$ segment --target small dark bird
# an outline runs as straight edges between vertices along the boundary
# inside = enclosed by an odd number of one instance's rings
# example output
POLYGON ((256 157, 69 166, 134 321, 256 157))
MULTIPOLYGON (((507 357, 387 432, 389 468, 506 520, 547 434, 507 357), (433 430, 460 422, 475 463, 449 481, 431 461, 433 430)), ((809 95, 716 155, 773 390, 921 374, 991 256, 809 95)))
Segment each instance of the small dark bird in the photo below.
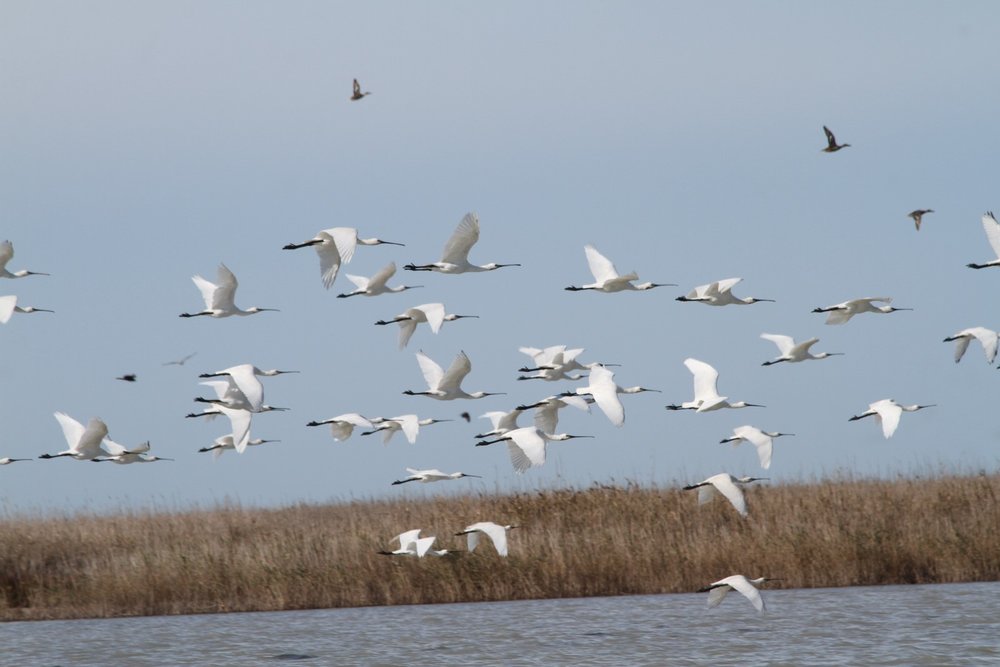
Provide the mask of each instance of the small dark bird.
POLYGON ((928 213, 934 212, 933 208, 924 210, 919 209, 913 211, 908 214, 908 217, 912 218, 915 224, 916 230, 919 231, 922 220, 922 216, 928 213))
POLYGON ((361 87, 357 79, 353 79, 353 93, 350 99, 352 101, 361 100, 364 96, 372 94, 368 91, 362 92, 361 87))
POLYGON ((124 381, 129 382, 136 382, 137 378, 137 374, 126 374, 115 378, 115 379, 124 381))
POLYGON ((463 419, 467 422, 471 422, 471 416, 469 412, 462 412, 460 416, 463 419))
POLYGON ((821 151, 830 153, 835 152, 845 147, 849 147, 851 144, 846 144, 837 145, 834 134, 826 126, 822 126, 828 142, 828 146, 821 151))

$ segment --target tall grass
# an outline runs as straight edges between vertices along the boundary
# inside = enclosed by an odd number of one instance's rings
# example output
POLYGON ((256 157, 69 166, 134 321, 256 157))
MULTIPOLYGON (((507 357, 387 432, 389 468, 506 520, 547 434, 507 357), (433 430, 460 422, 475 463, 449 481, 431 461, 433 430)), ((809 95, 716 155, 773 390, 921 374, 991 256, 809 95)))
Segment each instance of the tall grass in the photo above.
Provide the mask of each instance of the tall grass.
POLYGON ((225 507, 209 510, 52 518, 12 518, 0 521, 0 618, 10 620, 289 609, 675 592, 690 591, 731 573, 781 578, 786 588, 1000 579, 1000 475, 889 481, 851 479, 747 488, 750 516, 743 519, 722 499, 698 508, 693 492, 633 486, 546 491, 423 500, 389 500, 268 510, 225 507), (423 559, 379 556, 393 535, 417 526, 438 537, 436 547, 464 548, 464 539, 452 535, 469 523, 485 520, 522 525, 510 534, 510 557, 500 559, 487 543, 472 554, 423 559))

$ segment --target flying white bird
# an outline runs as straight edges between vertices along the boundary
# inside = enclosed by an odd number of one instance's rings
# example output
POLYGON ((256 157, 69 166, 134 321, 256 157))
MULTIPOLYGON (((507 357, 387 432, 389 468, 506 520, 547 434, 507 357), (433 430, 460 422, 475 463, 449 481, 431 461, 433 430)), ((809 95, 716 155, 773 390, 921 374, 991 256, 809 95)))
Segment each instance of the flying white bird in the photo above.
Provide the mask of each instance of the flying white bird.
POLYGON ((426 483, 449 480, 454 480, 466 477, 482 478, 478 475, 468 474, 461 472, 457 472, 448 474, 436 469, 431 469, 419 470, 411 468, 405 468, 410 475, 406 478, 392 482, 393 486, 415 481, 426 483))
POLYGON ((467 318, 478 318, 478 315, 466 315, 446 314, 444 303, 429 303, 416 306, 409 309, 389 320, 379 320, 374 323, 382 326, 395 323, 399 324, 399 332, 398 345, 399 349, 405 348, 416 329, 419 323, 427 323, 433 333, 437 334, 444 322, 467 318))
POLYGON ((320 261, 320 270, 324 287, 328 289, 332 286, 342 263, 349 263, 353 257, 357 245, 369 246, 386 244, 403 246, 405 244, 373 238, 359 239, 356 228, 342 227, 336 227, 320 231, 314 238, 299 244, 289 243, 282 248, 288 250, 311 246, 315 246, 316 251, 320 261))
POLYGON ((623 388, 614 382, 614 373, 604 366, 596 365, 590 370, 588 386, 577 388, 573 391, 567 392, 563 396, 578 395, 590 395, 612 424, 619 427, 623 425, 625 419, 624 408, 618 396, 620 394, 632 394, 644 392, 660 392, 657 390, 638 386, 623 388))
POLYGON ((28 306, 25 307, 17 306, 17 296, 13 295, 8 295, 0 297, 0 324, 6 324, 12 316, 14 312, 24 313, 45 312, 55 312, 47 309, 28 306))
POLYGON ((981 221, 989 243, 997 258, 982 264, 970 263, 966 265, 971 268, 980 269, 990 267, 1000 266, 1000 225, 994 216, 992 212, 988 212, 982 216, 981 221))
POLYGON ((485 438, 502 434, 521 427, 516 423, 519 416, 528 408, 524 406, 520 406, 508 412, 498 411, 491 411, 485 413, 479 417, 490 419, 492 425, 492 429, 483 433, 476 434, 474 438, 485 438))
POLYGON ((484 446, 506 441, 512 466, 517 473, 523 473, 533 467, 540 467, 544 465, 546 460, 546 446, 549 441, 563 441, 576 438, 592 438, 593 436, 585 435, 555 434, 545 433, 535 427, 524 427, 509 431, 492 440, 484 440, 476 443, 476 446, 484 446))
POLYGON ((452 421, 448 419, 419 419, 414 413, 390 418, 372 418, 373 429, 369 431, 361 432, 362 437, 380 432, 383 432, 383 444, 387 444, 396 432, 402 431, 410 444, 415 444, 421 426, 426 426, 437 423, 452 421))
POLYGON ((406 389, 403 394, 413 396, 427 396, 438 400, 471 399, 478 399, 493 395, 503 395, 502 393, 478 391, 469 394, 461 388, 461 382, 472 369, 471 361, 463 351, 458 354, 446 373, 440 366, 421 351, 415 354, 428 387, 428 391, 420 392, 406 389))
POLYGON ((456 536, 467 535, 468 550, 470 553, 474 551, 479 542, 480 535, 485 535, 490 538, 499 556, 506 557, 508 554, 507 531, 520 527, 516 525, 501 525, 491 522, 478 522, 468 526, 460 532, 456 533, 456 536))
MULTIPOLYGON (((197 451, 201 453, 208 452, 212 452, 215 459, 228 450, 237 450, 236 445, 234 443, 232 433, 216 438, 211 446, 201 448, 197 451)), ((280 442, 280 440, 271 440, 257 438, 253 439, 248 439, 245 446, 255 446, 267 443, 280 442)))
POLYGON ((404 266, 404 270, 417 271, 434 271, 449 274, 490 271, 509 266, 520 266, 520 264, 500 264, 492 262, 484 265, 474 265, 469 262, 468 255, 471 248, 479 240, 480 232, 480 226, 478 216, 470 212, 464 216, 448 241, 445 246, 440 260, 431 264, 417 265, 411 263, 404 266))
POLYGON ((10 464, 14 462, 28 461, 32 459, 13 458, 9 457, 4 457, 0 459, 0 465, 6 465, 10 464))
POLYGON ((86 429, 81 423, 61 412, 55 412, 54 415, 60 425, 69 448, 56 454, 42 454, 38 458, 47 459, 69 456, 77 460, 91 460, 100 456, 106 456, 110 453, 102 447, 102 442, 108 433, 107 425, 99 418, 90 418, 86 429))
POLYGON ((902 412, 914 412, 921 409, 934 406, 934 404, 926 405, 904 405, 898 404, 892 399, 883 399, 869 404, 869 409, 862 413, 851 417, 848 421, 855 421, 874 415, 882 427, 883 435, 887 439, 893 435, 898 426, 902 412))
POLYGON ((740 401, 733 403, 728 402, 727 397, 719 395, 717 389, 718 372, 709 364, 693 358, 686 358, 683 363, 693 375, 694 385, 694 398, 679 405, 675 404, 664 406, 669 410, 682 410, 689 409, 698 412, 704 412, 727 408, 763 407, 765 406, 740 401))
POLYGON ((998 346, 998 332, 981 327, 970 327, 962 330, 944 339, 943 342, 948 342, 955 341, 956 345, 954 359, 956 364, 960 361, 964 355, 973 337, 978 340, 982 346, 988 363, 992 364, 996 357, 998 346))
POLYGON ((701 482, 683 487, 684 491, 698 489, 698 499, 699 505, 709 502, 717 493, 722 494, 733 506, 741 516, 747 516, 747 510, 746 501, 740 485, 747 484, 755 481, 766 480, 770 478, 759 478, 746 476, 742 477, 735 477, 728 473, 721 473, 709 477, 701 482))
POLYGON ((330 424, 331 430, 331 435, 335 441, 344 441, 350 437, 356 427, 372 428, 373 424, 370 420, 357 413, 346 413, 329 419, 318 421, 309 421, 306 426, 318 426, 330 424))
POLYGON ((677 286, 673 284, 660 284, 647 282, 636 285, 632 282, 638 279, 638 274, 634 271, 625 275, 620 275, 611 261, 590 245, 585 245, 584 248, 590 272, 595 282, 578 287, 574 286, 565 287, 566 291, 577 291, 592 290, 610 293, 628 290, 635 291, 643 291, 662 286, 677 286))
POLYGON ((762 469, 769 469, 771 461, 774 437, 795 435, 790 433, 772 432, 763 431, 753 426, 745 425, 733 429, 733 436, 721 440, 720 443, 732 443, 734 447, 739 445, 743 441, 749 442, 755 446, 762 469))
MULTIPOLYGON (((235 400, 231 393, 219 397, 223 403, 227 403, 231 407, 240 407, 255 412, 260 411, 263 404, 264 392, 263 385, 256 376, 270 377, 282 374, 298 373, 300 371, 286 371, 274 369, 268 370, 262 370, 251 364, 242 364, 211 373, 203 373, 198 376, 203 378, 222 377, 228 377, 243 396, 250 407, 233 404, 233 400, 239 403, 238 396, 235 400)), ((221 401, 200 401, 217 403, 221 401)))
POLYGON ((344 298, 361 295, 370 297, 390 293, 398 293, 410 289, 424 287, 420 285, 388 287, 386 283, 396 272, 396 264, 392 262, 370 278, 348 274, 344 274, 357 288, 353 292, 338 294, 338 298, 344 298))
POLYGON ((400 542, 400 548, 392 551, 379 551, 377 554, 391 556, 413 556, 421 558, 426 555, 443 556, 453 552, 446 549, 437 550, 431 549, 432 543, 436 540, 436 536, 419 537, 420 529, 415 529, 402 533, 392 539, 400 542))
POLYGON ((744 575, 733 575, 710 584, 697 592, 709 592, 707 604, 708 608, 712 608, 720 604, 730 590, 736 590, 749 600, 758 611, 763 613, 765 609, 765 603, 757 587, 768 581, 777 580, 763 577, 751 580, 747 579, 744 575))
POLYGON ((0 245, 0 278, 7 278, 12 279, 25 277, 31 275, 48 275, 50 274, 26 270, 20 270, 12 272, 6 268, 8 263, 14 256, 14 249, 11 241, 5 240, 0 245))
POLYGON ((94 462, 105 462, 110 461, 119 464, 123 464, 142 463, 160 461, 173 461, 173 459, 149 455, 150 445, 149 440, 131 449, 127 448, 109 438, 105 440, 104 445, 110 455, 106 457, 93 458, 94 462))
POLYGON ((685 302, 696 302, 714 306, 737 305, 747 305, 759 302, 771 302, 775 300, 769 299, 749 297, 739 298, 733 295, 731 291, 734 286, 743 280, 741 278, 729 278, 696 287, 685 296, 678 297, 674 300, 685 302))
POLYGON ((586 412, 590 413, 590 404, 594 402, 593 396, 570 395, 561 396, 548 396, 535 404, 517 406, 519 410, 535 409, 534 420, 535 427, 544 433, 554 433, 558 424, 558 411, 565 407, 572 406, 586 412))
POLYGON ((234 302, 238 282, 235 276, 224 264, 220 263, 217 274, 217 284, 213 284, 199 275, 192 276, 192 280, 201 292, 205 305, 205 310, 194 313, 183 313, 179 316, 187 318, 201 316, 209 316, 215 318, 223 318, 236 315, 246 316, 266 311, 277 311, 277 309, 269 308, 263 308, 255 306, 245 310, 238 308, 234 302))
POLYGON ((580 363, 577 359, 585 348, 566 349, 566 345, 557 345, 542 349, 530 347, 520 347, 519 351, 531 357, 534 363, 534 367, 520 367, 519 372, 538 372, 534 376, 519 376, 517 380, 541 379, 547 381, 570 380, 580 380, 585 376, 580 374, 570 375, 572 371, 588 371, 596 366, 617 366, 617 364, 602 364, 598 362, 580 363))
POLYGON ((846 323, 855 315, 868 312, 873 313, 889 313, 904 310, 913 310, 909 308, 897 308, 887 305, 892 302, 892 297, 867 297, 847 301, 826 307, 816 307, 810 312, 817 313, 829 313, 825 323, 829 325, 836 325, 846 323), (875 302, 887 304, 882 306, 874 306, 875 302))
POLYGON ((778 347, 779 357, 761 364, 767 366, 782 362, 799 362, 814 359, 822 359, 832 356, 838 356, 844 353, 830 353, 824 352, 813 355, 809 350, 819 339, 815 337, 796 344, 792 337, 784 335, 763 333, 760 337, 773 343, 778 347))

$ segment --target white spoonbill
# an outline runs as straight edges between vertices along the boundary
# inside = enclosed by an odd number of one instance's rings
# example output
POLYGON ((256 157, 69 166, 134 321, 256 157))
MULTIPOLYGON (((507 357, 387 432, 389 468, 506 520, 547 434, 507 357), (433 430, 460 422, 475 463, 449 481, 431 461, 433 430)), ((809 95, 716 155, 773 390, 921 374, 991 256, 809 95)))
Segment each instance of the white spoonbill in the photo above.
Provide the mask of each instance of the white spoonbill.
MULTIPOLYGON (((244 396, 249 405, 251 411, 259 411, 263 403, 264 393, 263 385, 256 376, 272 377, 283 374, 297 373, 300 371, 287 371, 275 369, 263 370, 251 364, 241 364, 218 371, 200 374, 199 377, 205 378, 220 377, 226 377, 232 380, 236 387, 244 396)), ((220 399, 226 400, 220 395, 220 399)))
POLYGON ((547 442, 556 441, 563 441, 576 438, 590 438, 594 436, 584 435, 556 434, 546 433, 535 427, 525 427, 509 431, 493 440, 484 440, 476 443, 476 446, 485 446, 506 441, 512 466, 517 473, 523 473, 530 468, 544 466, 546 459, 546 448, 547 442))
POLYGON ((397 556, 413 556, 421 558, 428 554, 438 556, 446 555, 450 551, 446 550, 434 550, 430 548, 436 539, 436 536, 418 537, 422 529, 415 529, 404 532, 392 539, 400 542, 400 548, 392 551, 379 551, 378 555, 397 556))
POLYGON ((77 460, 91 460, 100 456, 106 456, 110 453, 103 448, 102 443, 108 432, 106 424, 98 418, 91 418, 85 428, 81 423, 61 412, 55 412, 54 415, 60 425, 69 448, 56 454, 42 454, 38 458, 47 459, 69 456, 77 460))
POLYGON ((417 481, 425 483, 459 479, 465 477, 482 478, 479 475, 469 474, 461 472, 450 473, 445 473, 437 469, 431 469, 419 470, 407 467, 406 470, 410 476, 406 478, 392 482, 392 485, 398 485, 410 482, 417 481))
POLYGON ((807 360, 822 359, 832 356, 838 356, 844 354, 823 352, 814 355, 808 350, 820 339, 814 337, 797 344, 792 337, 784 335, 763 333, 760 337, 774 343, 778 348, 780 354, 777 358, 762 363, 763 367, 782 362, 799 362, 807 360))
POLYGON ((209 316, 215 318, 223 318, 236 315, 241 316, 246 316, 266 311, 277 311, 277 309, 254 306, 246 310, 239 309, 234 302, 238 282, 234 274, 224 264, 220 263, 217 273, 217 284, 212 283, 198 274, 191 278, 202 294, 205 305, 205 310, 194 313, 181 313, 180 317, 188 318, 202 316, 209 316))
MULTIPOLYGON (((211 446, 199 448, 198 452, 203 453, 208 452, 212 452, 215 459, 228 450, 236 450, 236 446, 234 443, 232 433, 216 438, 211 446)), ((280 442, 280 440, 271 440, 255 438, 247 441, 245 446, 257 446, 267 443, 280 442)))
POLYGON ((23 307, 17 305, 17 296, 13 295, 9 295, 0 297, 0 324, 6 324, 12 316, 14 312, 24 313, 45 312, 55 312, 51 310, 29 306, 23 307))
POLYGON ((24 461, 28 461, 32 459, 4 457, 0 459, 0 465, 7 465, 16 462, 24 461))
POLYGON ((479 416, 490 420, 492 425, 492 429, 483 433, 476 434, 474 438, 485 438, 498 435, 502 435, 507 432, 521 427, 516 423, 520 415, 528 408, 524 406, 519 406, 509 412, 499 411, 490 411, 479 416))
POLYGON ((420 419, 414 413, 390 418, 383 418, 379 417, 370 419, 373 425, 372 430, 360 433, 364 436, 371 435, 379 432, 383 432, 383 444, 387 444, 397 432, 402 431, 410 444, 415 444, 421 426, 426 426, 438 423, 452 421, 448 419, 434 419, 430 418, 420 419))
POLYGON ((745 425, 733 428, 733 436, 722 439, 719 443, 732 443, 734 447, 739 445, 743 441, 749 442, 755 446, 762 469, 769 469, 771 462, 773 446, 773 438, 794 435, 789 433, 763 431, 753 426, 745 425))
POLYGON ((355 427, 372 428, 373 424, 370 420, 357 413, 345 413, 332 418, 318 421, 310 421, 306 425, 311 427, 325 425, 330 425, 331 435, 335 441, 345 441, 352 435, 355 427))
POLYGON ((519 410, 535 409, 534 420, 535 427, 544 433, 554 433, 558 424, 558 412, 565 407, 570 406, 589 413, 591 403, 595 402, 592 396, 574 395, 549 396, 533 404, 517 406, 519 410))
POLYGON ((388 287, 386 283, 396 272, 396 262, 392 262, 370 278, 348 274, 345 276, 357 287, 353 292, 338 294, 338 298, 344 298, 361 295, 370 297, 390 293, 399 293, 411 289, 424 287, 420 285, 388 287))
POLYGON ((892 301, 892 297, 866 297, 851 300, 825 307, 814 308, 811 312, 816 313, 828 313, 825 324, 832 325, 844 324, 855 315, 868 312, 885 314, 897 311, 914 310, 910 308, 896 308, 889 305, 892 301), (874 306, 875 302, 887 304, 880 306, 874 306))
POLYGON ((731 291, 734 286, 743 280, 740 278, 729 278, 698 286, 685 296, 678 297, 674 300, 685 302, 696 302, 714 306, 737 305, 747 305, 759 302, 774 302, 772 299, 749 297, 740 298, 733 295, 731 291))
POLYGON ((988 212, 982 216, 981 221, 989 243, 993 251, 997 258, 982 264, 972 263, 966 265, 971 268, 980 269, 990 267, 1000 266, 1000 225, 994 216, 992 212, 988 212))
POLYGON ((479 542, 480 535, 485 535, 489 537, 493 544, 499 556, 505 557, 508 555, 507 532, 520 526, 515 525, 501 525, 491 522, 478 522, 468 526, 460 532, 456 533, 456 536, 467 535, 468 550, 470 553, 474 551, 479 542))
POLYGON ((130 449, 110 439, 106 439, 104 445, 109 452, 109 456, 96 458, 92 461, 99 462, 105 462, 109 461, 119 464, 143 463, 161 461, 174 461, 170 458, 166 458, 148 454, 150 447, 149 440, 135 447, 130 449))
POLYGON ((478 318, 478 315, 468 315, 446 314, 444 303, 429 303, 412 307, 389 320, 376 320, 375 325, 383 326, 395 323, 399 325, 399 332, 398 345, 399 349, 405 348, 416 329, 419 323, 427 323, 433 334, 438 333, 443 323, 465 318, 478 318))
POLYGON ((881 424, 884 437, 888 439, 893 435, 898 426, 902 412, 912 412, 929 407, 934 407, 934 404, 926 405, 904 405, 898 404, 892 399, 883 399, 870 404, 868 410, 858 415, 852 416, 848 421, 855 421, 871 416, 875 416, 877 421, 881 424))
POLYGON ((683 487, 684 491, 698 489, 698 500, 699 504, 707 503, 718 493, 723 495, 733 506, 741 516, 747 516, 747 509, 745 497, 740 486, 756 481, 765 480, 770 478, 759 478, 746 476, 742 477, 736 477, 728 473, 721 473, 709 477, 701 482, 683 487))
POLYGON ((619 398, 619 394, 632 394, 644 392, 659 392, 659 390, 638 386, 623 388, 615 383, 613 372, 604 366, 596 365, 590 370, 588 386, 578 388, 570 392, 565 392, 565 396, 574 395, 590 395, 612 424, 619 427, 623 425, 625 419, 624 408, 619 398))
POLYGON ((970 327, 962 330, 944 339, 943 342, 956 342, 954 359, 956 364, 960 361, 964 355, 972 339, 974 338, 979 341, 983 348, 988 363, 992 364, 996 357, 998 346, 998 332, 981 327, 970 327))
POLYGON ((12 242, 8 240, 4 240, 0 245, 0 278, 10 278, 8 279, 22 278, 31 275, 43 275, 48 276, 49 274, 40 272, 25 270, 20 270, 12 272, 7 269, 7 265, 14 255, 14 248, 12 242))
POLYGON ((733 403, 728 402, 727 397, 719 395, 717 389, 718 371, 709 364, 693 358, 686 358, 683 363, 693 375, 694 385, 694 398, 679 405, 675 404, 664 406, 669 410, 682 410, 689 409, 698 412, 704 412, 727 408, 764 407, 763 405, 748 403, 744 401, 740 401, 733 403))
POLYGON ((534 376, 519 376, 517 380, 541 379, 547 381, 570 380, 580 380, 585 376, 580 374, 570 375, 571 371, 588 371, 596 366, 617 366, 617 364, 604 364, 597 362, 582 363, 576 360, 585 348, 566 349, 566 345, 557 345, 542 349, 529 347, 520 347, 519 351, 531 357, 534 362, 534 367, 520 367, 519 372, 538 372, 534 376))
POLYGON ((736 590, 749 600, 754 607, 762 614, 765 610, 765 603, 757 587, 768 581, 775 581, 776 579, 762 577, 751 580, 740 574, 727 577, 708 585, 697 592, 709 592, 707 604, 708 608, 712 608, 720 604, 730 590, 736 590))
POLYGON ((638 284, 632 282, 638 279, 638 274, 634 271, 624 275, 619 275, 613 263, 588 243, 584 248, 590 272, 595 282, 581 286, 569 286, 564 289, 568 291, 577 291, 592 290, 610 293, 628 290, 635 291, 643 291, 662 286, 677 286, 673 284, 660 284, 649 282, 638 284))
POLYGON ((479 391, 468 393, 461 388, 461 382, 472 369, 471 361, 463 350, 458 354, 446 373, 440 366, 421 351, 415 354, 428 387, 428 391, 404 390, 403 394, 413 396, 427 396, 438 400, 471 399, 478 399, 493 395, 503 395, 503 393, 479 391))
POLYGON ((342 263, 349 263, 353 257, 357 245, 371 246, 385 244, 402 246, 405 244, 373 238, 359 239, 356 228, 342 227, 336 227, 319 231, 314 238, 298 244, 290 243, 282 247, 286 250, 291 250, 314 245, 319 258, 321 275, 324 287, 328 289, 332 286, 342 263))
POLYGON ((469 252, 473 245, 479 240, 480 232, 480 226, 478 217, 475 213, 471 212, 464 216, 448 241, 445 246, 440 261, 428 264, 418 265, 411 263, 404 266, 404 270, 417 271, 434 271, 447 274, 455 274, 490 271, 505 267, 520 266, 520 264, 500 264, 493 262, 482 265, 471 264, 468 259, 469 252))

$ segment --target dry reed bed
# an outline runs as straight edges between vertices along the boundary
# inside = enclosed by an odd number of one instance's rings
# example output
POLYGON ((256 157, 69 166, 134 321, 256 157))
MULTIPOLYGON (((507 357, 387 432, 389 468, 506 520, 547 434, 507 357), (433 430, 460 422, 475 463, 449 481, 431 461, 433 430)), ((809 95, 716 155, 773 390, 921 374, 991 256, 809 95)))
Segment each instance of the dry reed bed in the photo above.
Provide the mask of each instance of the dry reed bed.
POLYGON ((743 520, 722 500, 697 508, 693 492, 626 486, 421 500, 389 500, 271 510, 228 508, 170 513, 6 519, 0 522, 0 619, 42 619, 475 601, 691 591, 731 573, 783 578, 785 588, 1000 579, 1000 475, 893 481, 843 480, 747 488, 750 516, 743 520), (480 519, 524 525, 511 533, 511 557, 499 558, 488 544, 471 554, 422 559, 378 556, 393 535, 416 526, 439 537, 436 547, 463 548, 465 541, 452 533, 480 519))

